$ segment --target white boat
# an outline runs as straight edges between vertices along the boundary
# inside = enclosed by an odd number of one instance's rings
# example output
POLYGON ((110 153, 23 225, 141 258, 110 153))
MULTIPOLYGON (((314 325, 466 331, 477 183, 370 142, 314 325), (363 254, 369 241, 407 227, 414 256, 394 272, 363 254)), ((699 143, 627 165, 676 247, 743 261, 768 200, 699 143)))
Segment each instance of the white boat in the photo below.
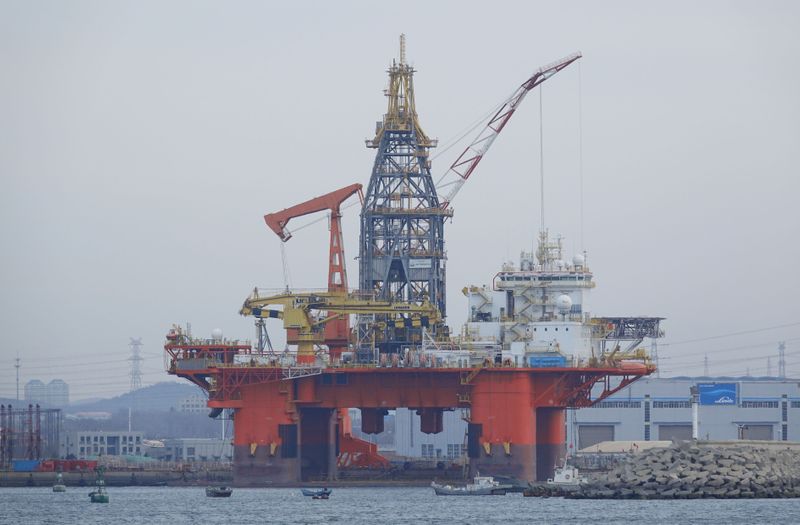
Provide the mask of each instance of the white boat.
POLYGON ((587 478, 580 476, 578 468, 567 465, 567 461, 565 458, 563 466, 555 466, 554 477, 547 480, 547 485, 553 487, 558 487, 567 490, 574 488, 578 488, 579 486, 588 482, 587 478))
POLYGON ((462 486, 442 485, 432 481, 431 486, 434 490, 436 495, 505 495, 509 490, 513 489, 513 485, 506 483, 500 483, 490 476, 476 476, 472 482, 462 486))

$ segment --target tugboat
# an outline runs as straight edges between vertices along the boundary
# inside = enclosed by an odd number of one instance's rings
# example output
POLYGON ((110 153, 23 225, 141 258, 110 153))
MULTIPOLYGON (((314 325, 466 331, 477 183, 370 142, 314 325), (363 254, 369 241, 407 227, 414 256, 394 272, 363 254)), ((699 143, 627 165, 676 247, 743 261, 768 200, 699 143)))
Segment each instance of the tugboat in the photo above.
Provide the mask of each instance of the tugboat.
POLYGON ((105 489, 105 483, 103 477, 104 467, 100 466, 95 468, 96 476, 95 487, 93 491, 89 493, 89 498, 92 503, 109 503, 109 496, 105 489))
POLYGON ((226 486, 214 487, 210 486, 205 489, 207 497, 230 497, 232 493, 232 488, 226 486))
POLYGON ((61 472, 58 472, 56 478, 55 482, 52 488, 53 493, 54 492, 66 492, 66 485, 64 484, 63 477, 61 472))
POLYGON ((472 482, 462 486, 441 485, 432 480, 431 487, 433 488, 436 495, 444 495, 448 496, 457 495, 506 495, 506 493, 515 487, 511 484, 498 482, 492 476, 476 476, 472 482))
POLYGON ((332 492, 329 488, 323 488, 321 489, 302 489, 303 496, 311 497, 313 499, 323 499, 327 500, 332 492))

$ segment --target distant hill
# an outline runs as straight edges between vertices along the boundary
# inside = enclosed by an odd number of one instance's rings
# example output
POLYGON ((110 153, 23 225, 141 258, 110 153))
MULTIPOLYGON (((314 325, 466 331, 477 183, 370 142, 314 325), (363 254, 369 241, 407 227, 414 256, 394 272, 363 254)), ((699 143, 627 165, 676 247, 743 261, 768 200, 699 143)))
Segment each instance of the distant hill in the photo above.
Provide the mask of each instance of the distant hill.
POLYGON ((154 385, 142 388, 132 393, 127 393, 112 398, 78 403, 69 406, 64 409, 64 413, 87 412, 109 412, 113 413, 121 409, 132 407, 137 410, 167 411, 171 409, 177 409, 181 400, 194 395, 203 395, 203 391, 196 386, 184 383, 162 382, 154 385))

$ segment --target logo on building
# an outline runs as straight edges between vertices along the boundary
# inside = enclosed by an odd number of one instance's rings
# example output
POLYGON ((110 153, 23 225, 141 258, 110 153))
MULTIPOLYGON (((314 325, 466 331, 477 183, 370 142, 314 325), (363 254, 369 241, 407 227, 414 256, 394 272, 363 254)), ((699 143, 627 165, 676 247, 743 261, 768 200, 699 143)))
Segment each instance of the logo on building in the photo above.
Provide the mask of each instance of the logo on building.
POLYGON ((738 394, 736 383, 699 383, 698 387, 701 405, 710 405, 714 406, 727 405, 737 405, 738 394))

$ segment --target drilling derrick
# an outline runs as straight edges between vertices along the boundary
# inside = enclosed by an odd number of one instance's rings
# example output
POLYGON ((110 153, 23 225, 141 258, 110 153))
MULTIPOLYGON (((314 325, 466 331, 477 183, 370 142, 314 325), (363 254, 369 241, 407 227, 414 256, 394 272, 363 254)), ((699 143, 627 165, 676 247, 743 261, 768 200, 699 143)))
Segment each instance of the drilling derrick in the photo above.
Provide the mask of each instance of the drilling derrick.
MULTIPOLYGON (((377 151, 361 214, 359 266, 359 282, 361 291, 373 294, 377 300, 400 301, 420 304, 426 301, 438 307, 443 318, 446 312, 445 280, 444 220, 452 215, 452 209, 441 208, 431 173, 430 150, 437 144, 422 131, 416 111, 413 81, 414 69, 405 61, 405 38, 401 34, 399 62, 394 62, 389 69, 388 108, 383 120, 377 123, 375 138, 366 140, 366 146, 377 151)), ((421 331, 409 328, 388 328, 376 337, 376 347, 383 352, 397 352, 403 345, 421 340, 421 331)), ((359 337, 363 342, 368 336, 368 326, 384 326, 380 319, 360 318, 359 337)), ((440 335, 445 329, 440 324, 432 330, 440 335)))

